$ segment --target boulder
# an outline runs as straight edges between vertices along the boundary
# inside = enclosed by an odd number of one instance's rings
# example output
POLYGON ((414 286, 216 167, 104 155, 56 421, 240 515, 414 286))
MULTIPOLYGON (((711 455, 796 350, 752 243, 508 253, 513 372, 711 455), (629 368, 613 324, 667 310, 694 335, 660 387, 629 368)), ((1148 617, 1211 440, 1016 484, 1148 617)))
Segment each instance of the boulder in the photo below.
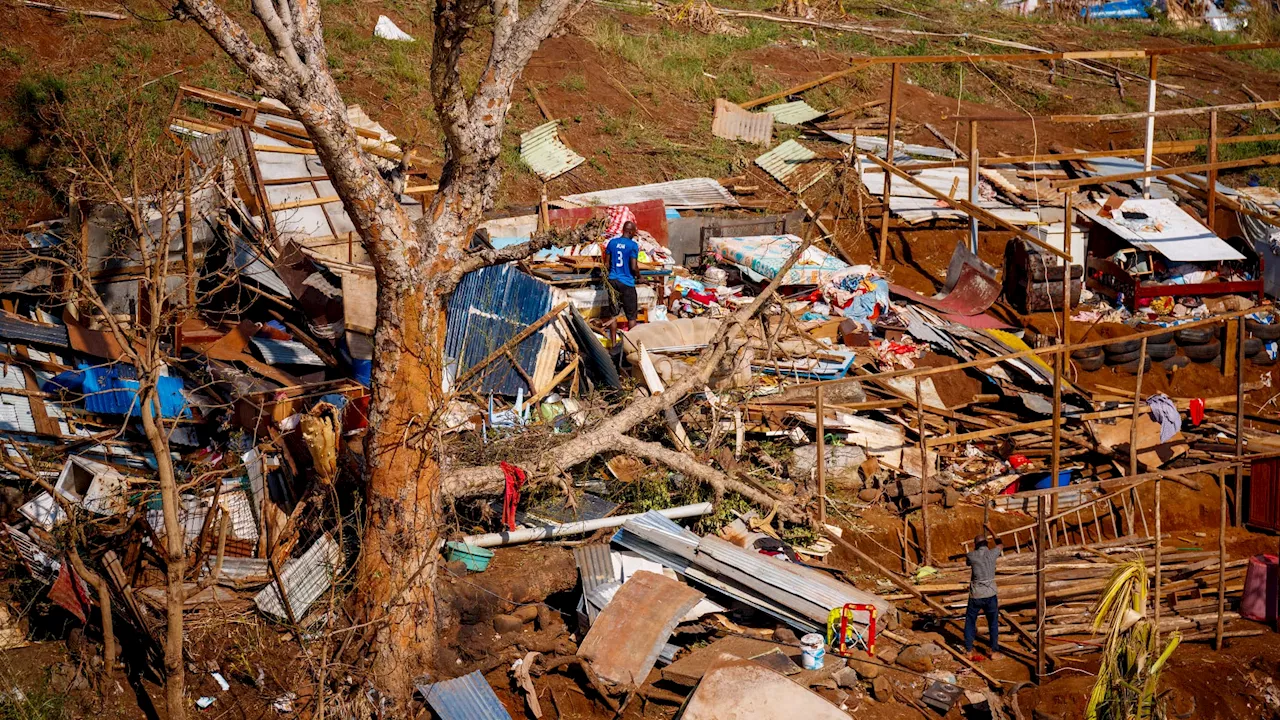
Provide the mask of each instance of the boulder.
POLYGON ((861 681, 859 674, 853 667, 846 667, 836 672, 833 677, 838 687, 846 689, 851 689, 859 686, 861 681))
POLYGON ((896 664, 918 673, 928 673, 934 670, 933 656, 922 646, 914 645, 903 649, 896 658, 896 664))
POLYGON ((942 494, 942 503, 945 508, 951 508, 960 503, 961 493, 953 487, 945 487, 942 494))
POLYGON ((493 625, 496 632, 500 634, 504 634, 512 632, 517 632, 523 629, 524 623, 520 618, 513 615, 501 614, 493 616, 493 625))
POLYGON ((887 676, 878 676, 872 680, 872 694, 875 699, 880 702, 887 702, 893 700, 893 683, 887 676))
POLYGON ((859 501, 867 503, 873 503, 879 500, 883 493, 881 489, 865 488, 858 492, 858 497, 859 501))

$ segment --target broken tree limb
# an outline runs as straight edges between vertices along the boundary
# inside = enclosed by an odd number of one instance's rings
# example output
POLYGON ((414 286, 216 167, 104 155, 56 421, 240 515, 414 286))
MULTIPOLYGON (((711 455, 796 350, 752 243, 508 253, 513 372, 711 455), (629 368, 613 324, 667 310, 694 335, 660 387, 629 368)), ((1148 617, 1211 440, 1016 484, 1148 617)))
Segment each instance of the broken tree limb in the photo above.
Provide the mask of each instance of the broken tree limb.
POLYGON ((792 522, 805 521, 805 515, 790 504, 755 487, 739 481, 720 471, 697 460, 691 455, 673 450, 656 443, 639 440, 628 436, 621 436, 615 440, 615 449, 663 464, 711 487, 718 501, 726 492, 735 493, 764 508, 776 507, 779 515, 792 522))
MULTIPOLYGON (((782 281, 812 243, 812 232, 809 237, 800 244, 774 278, 752 302, 724 319, 709 343, 686 373, 662 394, 641 398, 560 446, 546 451, 532 474, 537 477, 554 477, 564 470, 617 447, 618 438, 623 436, 642 421, 675 406, 690 393, 706 384, 725 357, 742 346, 746 341, 743 325, 758 313, 773 297, 782 281)), ((442 494, 448 498, 500 493, 504 486, 504 473, 498 465, 454 469, 446 473, 441 482, 442 494)))
POLYGON ((125 14, 65 7, 43 2, 38 2, 35 0, 24 0, 24 5, 30 8, 66 14, 76 14, 88 17, 113 20, 125 20, 130 17, 125 14))

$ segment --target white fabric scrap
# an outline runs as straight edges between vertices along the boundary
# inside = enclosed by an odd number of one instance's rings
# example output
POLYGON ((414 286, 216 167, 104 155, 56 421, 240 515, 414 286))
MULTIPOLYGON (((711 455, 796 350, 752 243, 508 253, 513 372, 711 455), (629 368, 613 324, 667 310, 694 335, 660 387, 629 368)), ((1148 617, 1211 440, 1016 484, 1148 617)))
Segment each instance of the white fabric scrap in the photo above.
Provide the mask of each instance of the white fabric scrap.
POLYGON ((374 34, 377 37, 388 40, 408 42, 414 42, 415 38, 401 30, 391 19, 384 15, 380 15, 375 25, 374 34))

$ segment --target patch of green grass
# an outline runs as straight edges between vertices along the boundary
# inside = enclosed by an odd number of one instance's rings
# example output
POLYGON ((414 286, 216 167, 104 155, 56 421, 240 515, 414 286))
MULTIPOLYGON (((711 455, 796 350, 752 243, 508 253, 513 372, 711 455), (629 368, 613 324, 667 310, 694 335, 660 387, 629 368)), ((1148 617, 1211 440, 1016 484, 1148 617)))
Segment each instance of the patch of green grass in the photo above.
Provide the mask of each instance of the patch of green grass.
POLYGON ((20 67, 24 65, 26 61, 26 54, 21 48, 0 47, 0 64, 9 65, 16 67, 20 67))
POLYGON ((5 692, 0 698, 0 720, 63 720, 71 716, 66 706, 66 693, 52 692, 47 681, 38 688, 25 690, 14 688, 5 692))
POLYGON ((566 91, 571 92, 576 92, 580 93, 587 90, 587 82, 585 76, 578 74, 572 74, 561 79, 559 83, 560 87, 566 91))

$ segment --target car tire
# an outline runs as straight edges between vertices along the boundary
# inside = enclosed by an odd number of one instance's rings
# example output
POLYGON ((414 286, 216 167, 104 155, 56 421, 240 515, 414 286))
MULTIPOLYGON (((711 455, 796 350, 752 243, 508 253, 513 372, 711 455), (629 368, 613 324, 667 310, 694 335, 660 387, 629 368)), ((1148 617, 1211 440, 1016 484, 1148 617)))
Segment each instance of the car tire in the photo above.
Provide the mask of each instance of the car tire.
POLYGON ((1251 358, 1262 352, 1264 345, 1263 340, 1256 337, 1252 337, 1244 339, 1244 353, 1246 357, 1251 358))
POLYGON ((1096 371, 1104 366, 1105 358, 1100 352, 1097 356, 1073 360, 1081 370, 1088 372, 1096 371))
POLYGON ((1152 361, 1148 356, 1143 358, 1134 360, 1129 362, 1114 366, 1115 371, 1133 375, 1137 375, 1140 365, 1144 371, 1150 369, 1152 361))
POLYGON ((1115 366, 1131 362, 1137 359, 1140 354, 1140 350, 1136 349, 1131 352, 1117 353, 1115 354, 1109 353, 1105 355, 1106 364, 1115 366))
POLYGON ((1147 348, 1147 355, 1155 360, 1164 360, 1172 357, 1177 354, 1178 346, 1172 341, 1155 344, 1148 344, 1147 348))
MULTIPOLYGON (((1147 338, 1148 344, 1163 344, 1175 341, 1175 331, 1168 331, 1147 338)), ((1156 330, 1156 327, 1152 326, 1148 327, 1140 327, 1139 330, 1145 332, 1156 330)))
POLYGON ((1104 349, 1101 347, 1090 347, 1072 351, 1071 358, 1075 360, 1086 360, 1104 356, 1104 349))
POLYGON ((1259 353, 1251 358, 1250 359, 1252 363, 1258 366, 1273 366, 1276 362, 1276 358, 1272 358, 1269 354, 1264 351, 1259 353))
POLYGON ((1161 367, 1168 371, 1172 371, 1180 368, 1185 367, 1191 363, 1190 359, 1184 355, 1176 355, 1160 362, 1161 367))
POLYGON ((1105 352, 1110 355, 1115 355, 1131 353, 1139 349, 1141 344, 1141 340, 1124 340, 1110 343, 1104 346, 1105 352))
POLYGON ((1280 339, 1280 323, 1274 324, 1264 324, 1251 319, 1246 319, 1246 330, 1254 337, 1264 340, 1275 340, 1280 339))
POLYGON ((1207 343, 1195 345, 1188 345, 1183 347, 1183 351, 1191 361, 1199 363, 1205 363, 1210 362, 1218 358, 1221 354, 1222 346, 1219 341, 1214 340, 1207 343))
POLYGON ((1206 344, 1215 339, 1215 334, 1211 329, 1197 328, 1182 330, 1175 333, 1176 340, 1179 345, 1185 346, 1206 344))

